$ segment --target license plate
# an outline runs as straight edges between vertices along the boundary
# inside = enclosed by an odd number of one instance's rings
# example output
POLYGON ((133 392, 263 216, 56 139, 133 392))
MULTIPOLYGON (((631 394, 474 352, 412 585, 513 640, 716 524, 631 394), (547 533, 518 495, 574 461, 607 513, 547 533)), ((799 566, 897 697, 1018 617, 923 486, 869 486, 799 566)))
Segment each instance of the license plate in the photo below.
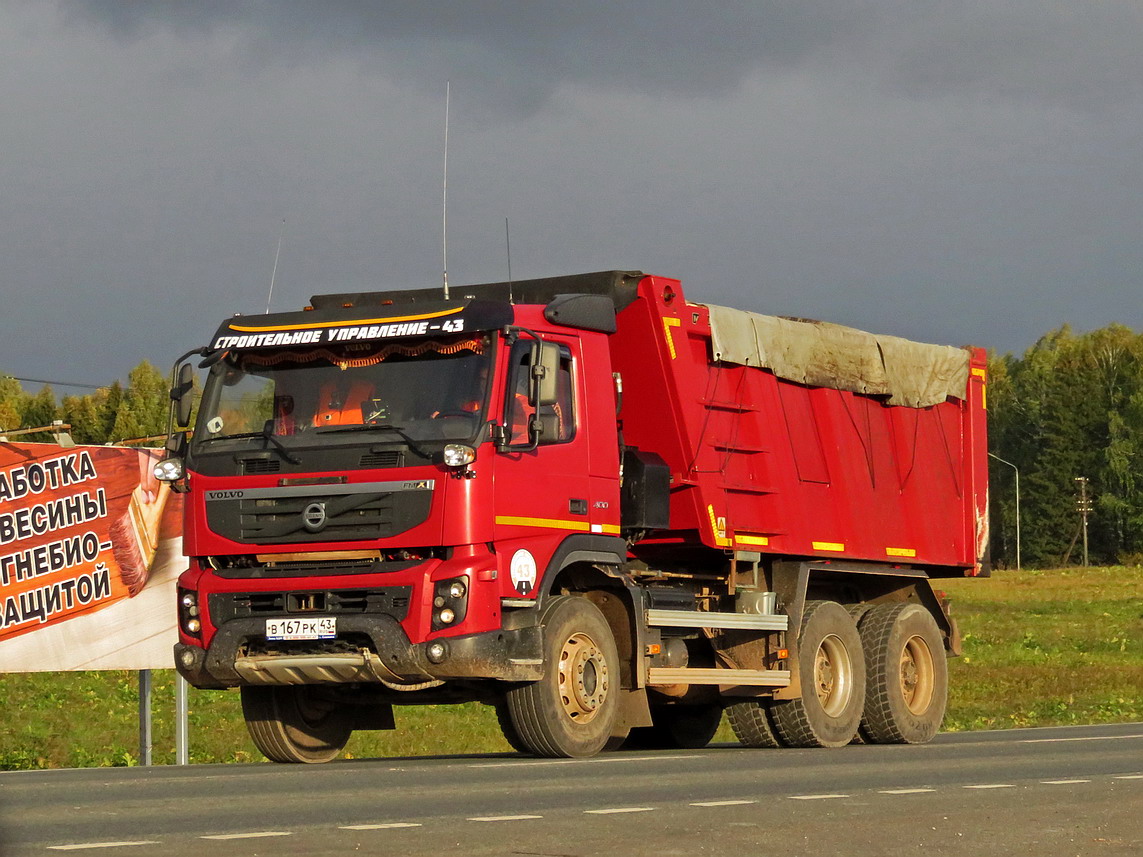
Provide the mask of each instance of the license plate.
POLYGON ((336 617, 311 617, 309 618, 282 618, 266 620, 266 638, 271 641, 332 639, 336 637, 336 617))

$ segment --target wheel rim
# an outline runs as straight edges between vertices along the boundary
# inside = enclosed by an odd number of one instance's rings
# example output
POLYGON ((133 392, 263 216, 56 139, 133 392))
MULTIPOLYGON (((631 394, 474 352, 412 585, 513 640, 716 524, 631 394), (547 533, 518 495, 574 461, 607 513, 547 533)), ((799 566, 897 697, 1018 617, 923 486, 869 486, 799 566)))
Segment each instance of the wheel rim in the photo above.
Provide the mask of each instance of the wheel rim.
POLYGON ((900 685, 903 698, 907 708, 915 715, 923 714, 931 704, 935 681, 935 669, 932 654, 924 640, 918 636, 912 636, 906 642, 902 650, 900 669, 900 685))
POLYGON ((589 723, 599 712, 607 696, 609 685, 609 673, 607 664, 602 652, 587 634, 578 633, 569 637, 562 647, 559 660, 559 688, 561 700, 565 713, 576 723, 589 723))
POLYGON ((852 676, 853 668, 849 653, 842 640, 835 635, 829 635, 822 640, 815 656, 814 679, 817 696, 823 710, 830 716, 839 716, 848 704, 852 691, 852 676))

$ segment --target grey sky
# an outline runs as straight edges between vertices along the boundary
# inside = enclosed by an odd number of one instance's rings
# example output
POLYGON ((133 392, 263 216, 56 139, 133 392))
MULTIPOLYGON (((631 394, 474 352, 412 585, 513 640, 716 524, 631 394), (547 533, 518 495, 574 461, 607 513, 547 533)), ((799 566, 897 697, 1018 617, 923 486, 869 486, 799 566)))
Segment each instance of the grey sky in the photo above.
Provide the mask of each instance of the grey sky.
POLYGON ((445 85, 452 85, 449 148, 449 280, 455 284, 506 279, 504 220, 510 221, 513 276, 520 278, 627 267, 681 278, 690 299, 838 322, 927 341, 1019 351, 1065 321, 1081 331, 1118 321, 1139 329, 1143 253, 1143 4, 1132 2, 706 2, 202 2, 0 2, 0 282, 0 373, 106 384, 146 358, 165 368, 177 354, 203 343, 224 315, 264 310, 279 232, 284 236, 272 308, 294 309, 319 292, 430 286, 441 281, 441 214, 445 85))

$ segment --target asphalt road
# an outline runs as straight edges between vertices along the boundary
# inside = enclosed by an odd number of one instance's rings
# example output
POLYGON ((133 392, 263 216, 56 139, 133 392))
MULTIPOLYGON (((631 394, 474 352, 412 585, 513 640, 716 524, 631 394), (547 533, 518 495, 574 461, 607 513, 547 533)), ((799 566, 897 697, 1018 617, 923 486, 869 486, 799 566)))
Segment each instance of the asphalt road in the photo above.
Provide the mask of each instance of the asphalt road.
POLYGON ((752 750, 725 744, 698 751, 612 753, 588 760, 540 760, 511 755, 359 760, 316 766, 239 765, 14 772, 0 774, 0 856, 13 857, 69 852, 142 855, 330 855, 350 853, 397 855, 544 855, 548 857, 643 855, 846 855, 850 857, 893 857, 897 855, 1108 855, 1143 854, 1143 723, 1111 726, 948 734, 925 746, 853 746, 838 750, 752 750))

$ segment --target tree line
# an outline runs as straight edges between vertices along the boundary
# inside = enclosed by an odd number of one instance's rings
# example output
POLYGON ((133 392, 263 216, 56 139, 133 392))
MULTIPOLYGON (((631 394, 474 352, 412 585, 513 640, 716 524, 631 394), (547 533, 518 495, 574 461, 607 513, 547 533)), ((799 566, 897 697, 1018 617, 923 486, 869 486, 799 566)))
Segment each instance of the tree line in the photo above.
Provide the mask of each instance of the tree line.
MULTIPOLYGON (((1082 477, 1090 505, 1088 520, 1088 550, 1091 564, 1143 563, 1143 475, 1135 471, 1143 453, 1143 335, 1117 324, 1077 336, 1067 325, 1045 335, 1021 355, 990 355, 987 394, 990 458, 992 557, 998 567, 1016 566, 1016 475, 1020 483, 1020 560, 1024 566, 1052 567, 1080 562, 1083 536, 1079 505, 1082 477)), ((33 394, 24 391, 17 379, 0 374, 0 430, 49 425, 55 419, 70 424, 73 440, 86 444, 115 443, 163 434, 167 427, 169 379, 146 360, 130 371, 126 384, 117 381, 90 394, 57 398, 50 385, 33 394)), ((25 440, 51 440, 46 434, 25 440)))
MULTIPOLYGON (((148 361, 144 361, 130 371, 126 384, 116 381, 89 394, 57 397, 51 386, 47 384, 34 394, 24 391, 19 381, 11 376, 0 375, 0 431, 46 426, 58 420, 71 425, 70 434, 77 444, 119 443, 163 435, 167 430, 169 399, 169 379, 148 361)), ((17 439, 33 442, 51 442, 51 434, 44 433, 24 436, 17 439)), ((140 445, 161 446, 161 440, 140 445)))

